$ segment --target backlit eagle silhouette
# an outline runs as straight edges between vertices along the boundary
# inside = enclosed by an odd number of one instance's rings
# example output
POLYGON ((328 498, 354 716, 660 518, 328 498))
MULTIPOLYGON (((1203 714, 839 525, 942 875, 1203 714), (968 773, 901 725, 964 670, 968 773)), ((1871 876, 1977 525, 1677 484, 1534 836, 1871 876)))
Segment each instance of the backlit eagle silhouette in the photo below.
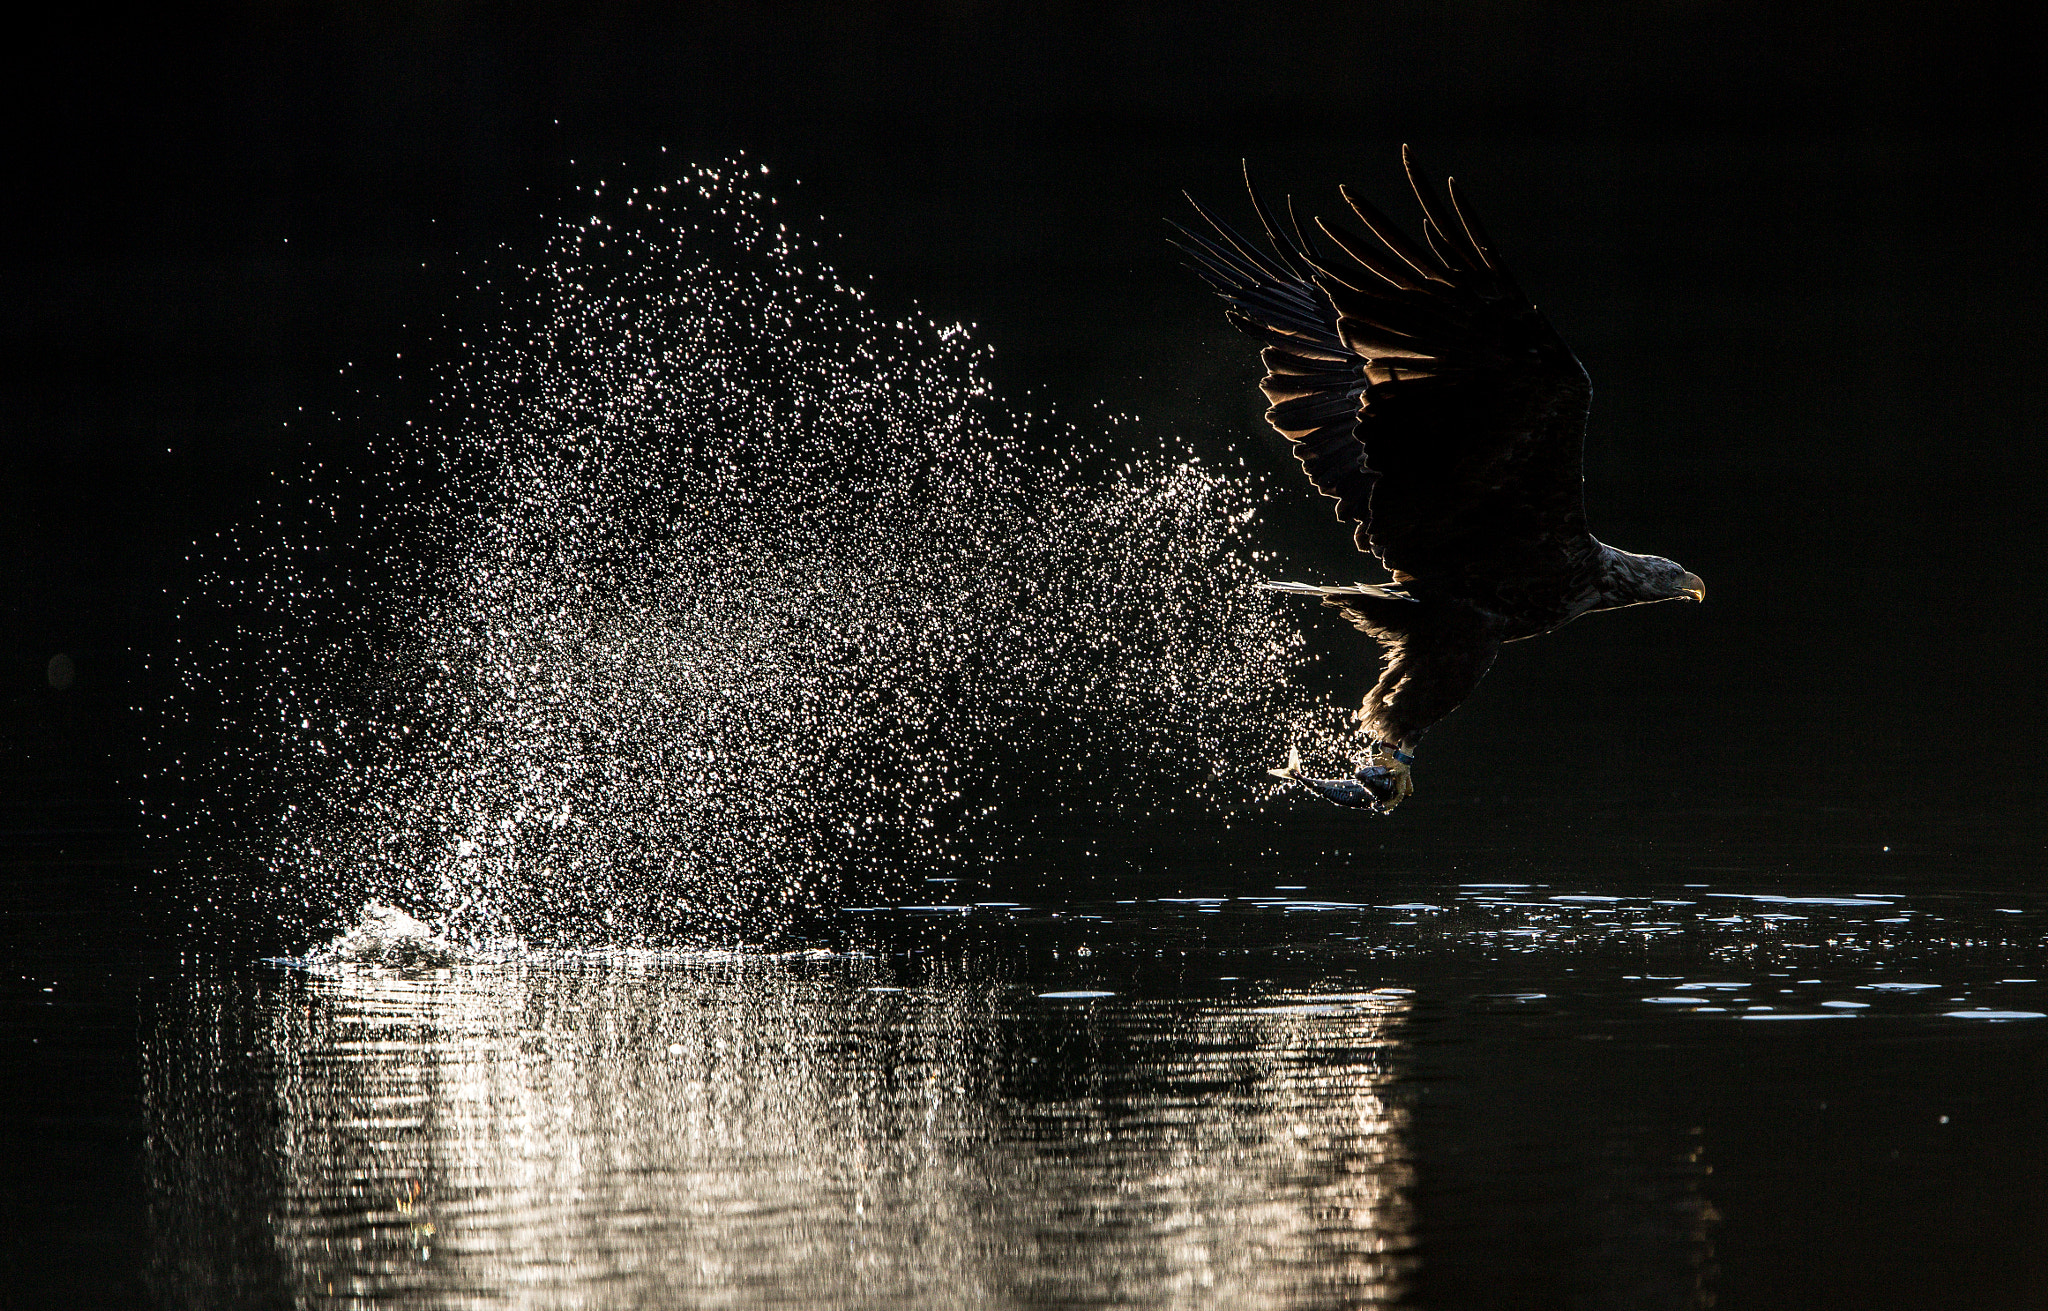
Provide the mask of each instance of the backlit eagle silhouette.
POLYGON ((1316 489, 1336 502, 1337 518, 1355 524, 1354 541, 1393 573, 1389 584, 1267 584, 1273 590, 1321 598, 1383 646, 1383 671, 1357 716, 1370 748, 1355 780, 1310 779, 1295 756, 1274 774, 1306 782, 1331 800, 1384 813, 1412 793, 1409 765, 1420 736, 1468 697, 1505 643, 1546 633, 1587 612, 1673 599, 1704 600, 1703 581, 1671 560, 1621 551, 1597 541, 1586 528, 1581 458, 1592 388, 1582 365, 1505 269, 1452 181, 1445 199, 1424 183, 1404 145, 1402 160, 1421 211, 1425 244, 1418 244, 1374 208, 1340 187, 1340 194, 1371 235, 1317 218, 1315 224, 1344 258, 1334 258, 1301 228, 1288 204, 1285 225, 1246 178, 1270 255, 1191 199, 1216 236, 1180 229, 1197 272, 1229 302, 1228 321, 1263 344, 1268 421, 1287 439, 1316 489))

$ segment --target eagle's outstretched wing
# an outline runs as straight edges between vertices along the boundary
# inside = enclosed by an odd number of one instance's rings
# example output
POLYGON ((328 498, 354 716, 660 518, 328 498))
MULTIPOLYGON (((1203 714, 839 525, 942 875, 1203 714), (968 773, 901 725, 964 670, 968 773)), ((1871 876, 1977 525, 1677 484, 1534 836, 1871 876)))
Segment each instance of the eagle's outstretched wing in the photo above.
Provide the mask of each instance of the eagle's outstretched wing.
POLYGON ((1505 270, 1452 183, 1448 208, 1420 179, 1404 146, 1402 159, 1423 214, 1426 245, 1418 245, 1369 204, 1341 193, 1372 237, 1318 219, 1318 226, 1352 263, 1347 266, 1323 253, 1289 216, 1287 229, 1246 179, 1274 255, 1269 256, 1197 203, 1216 238, 1181 229, 1198 271, 1230 303, 1230 322, 1262 343, 1269 422, 1290 440, 1316 488, 1337 502, 1337 516, 1358 525, 1354 538, 1401 579, 1539 569, 1585 535, 1581 469, 1590 386, 1582 366, 1505 270))

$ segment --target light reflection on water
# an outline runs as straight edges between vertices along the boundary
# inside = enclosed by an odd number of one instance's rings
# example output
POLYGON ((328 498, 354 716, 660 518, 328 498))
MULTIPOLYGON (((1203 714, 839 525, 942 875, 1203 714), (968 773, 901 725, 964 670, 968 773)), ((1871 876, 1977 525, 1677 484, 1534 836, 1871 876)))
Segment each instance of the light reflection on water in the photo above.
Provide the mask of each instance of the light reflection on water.
MULTIPOLYGON (((176 1306, 1301 1307, 1467 1304, 1502 1271, 1528 1271, 1552 1303, 1646 1310, 1712 1305, 1725 1220, 1782 1171, 1804 1181, 1850 1141, 1871 1148, 1858 1190, 1920 1178, 1930 1199, 2006 1159, 2006 1140, 1924 1137, 1987 1130, 2001 1112, 1996 1072, 2023 1058, 2048 999, 2039 896, 2019 890, 1636 887, 1530 882, 1310 887, 1080 903, 958 902, 846 909, 834 952, 565 954, 425 970, 187 963, 146 1032, 144 1071, 157 1290, 176 1306), (1758 1131, 1805 1123, 1810 1144, 1758 1131)), ((1880 1207, 1848 1189, 1834 1202, 1898 1238, 1945 1216, 1894 1190, 1880 1207)))
POLYGON ((1267 993, 1254 1004, 1156 1002, 1102 1007, 1088 1000, 1040 999, 996 974, 966 970, 904 991, 874 958, 673 957, 403 974, 368 971, 262 980, 254 1056, 268 1071, 275 1104, 242 1125, 218 1093, 240 1082, 234 1039, 203 1024, 161 1044, 152 1063, 162 1284, 219 1288, 223 1255, 200 1215, 221 1183, 246 1191, 252 1154, 268 1195, 219 1205, 267 1211, 274 1251, 226 1258, 273 1271, 299 1305, 1279 1306, 1372 1305, 1398 1296, 1409 1246, 1402 1108, 1384 1094, 1398 1064, 1405 995, 1267 993), (215 1152, 239 1157, 241 1168, 215 1172, 215 1152))

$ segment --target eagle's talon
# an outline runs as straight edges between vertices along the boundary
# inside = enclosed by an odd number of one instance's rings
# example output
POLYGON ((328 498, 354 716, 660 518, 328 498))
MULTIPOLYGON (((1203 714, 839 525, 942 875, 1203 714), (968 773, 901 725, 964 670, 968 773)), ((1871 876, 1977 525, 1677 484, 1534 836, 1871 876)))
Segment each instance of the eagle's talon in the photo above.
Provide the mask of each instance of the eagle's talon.
POLYGON ((1414 794, 1410 756, 1394 748, 1375 743, 1366 761, 1357 772, 1356 777, 1373 794, 1377 803, 1373 808, 1386 814, 1414 794))

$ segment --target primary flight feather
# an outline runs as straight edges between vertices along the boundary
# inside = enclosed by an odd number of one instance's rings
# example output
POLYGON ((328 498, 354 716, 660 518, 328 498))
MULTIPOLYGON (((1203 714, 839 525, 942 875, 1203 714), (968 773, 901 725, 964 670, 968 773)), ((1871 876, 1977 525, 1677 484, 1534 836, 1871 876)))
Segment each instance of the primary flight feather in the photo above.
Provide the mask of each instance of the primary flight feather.
POLYGON ((1229 303, 1228 321, 1261 343, 1268 420, 1289 442, 1310 480, 1354 529, 1354 542, 1393 574, 1387 584, 1271 584, 1272 590, 1319 597, 1383 646, 1383 671, 1357 716, 1370 748, 1356 781, 1310 779, 1296 757, 1276 775, 1301 780, 1336 802, 1385 812, 1413 791, 1409 768, 1418 739, 1469 695, 1504 643, 1543 634, 1589 611, 1705 595, 1702 580, 1668 559, 1616 550, 1591 536, 1584 518, 1582 456, 1591 389, 1584 367, 1506 271, 1453 181, 1442 196, 1423 183, 1405 146, 1402 159, 1422 216, 1422 244, 1346 189, 1339 192, 1366 232, 1320 218, 1314 223, 1335 251, 1310 238, 1288 207, 1285 224, 1246 178, 1268 251, 1195 202, 1214 236, 1179 228, 1196 270, 1229 303))

